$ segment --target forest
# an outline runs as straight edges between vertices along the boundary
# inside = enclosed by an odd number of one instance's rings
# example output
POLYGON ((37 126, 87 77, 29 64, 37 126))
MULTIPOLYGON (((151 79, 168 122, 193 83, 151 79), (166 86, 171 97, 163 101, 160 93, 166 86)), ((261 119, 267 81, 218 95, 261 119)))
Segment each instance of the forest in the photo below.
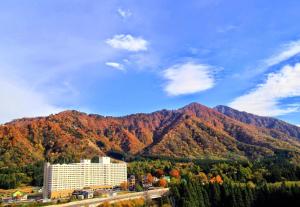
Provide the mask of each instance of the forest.
MULTIPOLYGON (((141 184, 145 176, 152 181, 154 177, 159 178, 156 186, 169 187, 171 192, 168 197, 161 199, 160 204, 166 206, 187 206, 191 207, 196 206, 210 207, 229 206, 237 207, 266 206, 296 206, 300 206, 300 166, 283 156, 274 156, 252 161, 246 160, 225 160, 197 159, 193 160, 184 158, 180 159, 165 157, 134 157, 117 157, 128 162, 128 176, 135 175, 137 181, 136 190, 142 191, 141 184), (167 175, 170 179, 167 183, 165 179, 167 175)), ((25 185, 38 186, 42 186, 43 180, 43 161, 21 167, 4 167, 0 169, 0 189, 10 189, 25 185)), ((93 162, 98 159, 92 159, 93 162)))
MULTIPOLYGON (((291 162, 285 157, 276 156, 254 161, 244 160, 219 160, 201 159, 197 160, 185 159, 178 159, 167 157, 118 157, 128 162, 128 175, 134 175, 138 178, 140 178, 144 175, 150 174, 153 176, 159 177, 163 175, 170 175, 171 170, 178 170, 181 179, 189 179, 201 176, 208 180, 219 175, 224 182, 247 183, 252 183, 255 185, 261 185, 267 183, 272 183, 286 181, 300 181, 300 166, 291 162)), ((5 189, 9 189, 18 187, 22 185, 42 186, 43 180, 43 161, 20 167, 4 167, 0 168, 0 188, 5 189)), ((171 178, 171 181, 177 181, 171 178)))
POLYGON ((288 185, 283 182, 280 186, 265 184, 258 186, 227 183, 202 183, 195 180, 190 180, 172 185, 171 190, 171 194, 168 201, 172 206, 193 207, 250 207, 255 206, 255 207, 278 206, 278 207, 285 206, 300 206, 300 188, 297 184, 288 185))
POLYGON ((43 185, 43 163, 42 161, 32 164, 20 167, 4 167, 0 168, 0 189, 13 189, 18 187, 22 185, 41 186, 43 185))

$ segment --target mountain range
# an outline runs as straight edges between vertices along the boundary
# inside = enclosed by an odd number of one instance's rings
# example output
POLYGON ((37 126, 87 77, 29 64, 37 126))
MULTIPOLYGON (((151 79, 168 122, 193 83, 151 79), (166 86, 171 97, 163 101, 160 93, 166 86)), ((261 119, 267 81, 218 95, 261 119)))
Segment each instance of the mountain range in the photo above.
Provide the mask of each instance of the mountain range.
POLYGON ((141 113, 120 117, 108 117, 92 114, 88 114, 72 110, 45 117, 29 118, 18 119, 0 126, 0 167, 6 166, 23 165, 38 161, 47 160, 54 162, 65 160, 73 161, 82 158, 90 158, 96 155, 104 155, 113 152, 118 152, 132 155, 153 156, 161 156, 181 158, 239 159, 257 159, 282 153, 298 161, 300 160, 300 128, 280 120, 269 117, 263 117, 235 110, 226 106, 218 106, 213 109, 197 103, 192 103, 184 107, 176 110, 162 110, 147 114, 141 113))

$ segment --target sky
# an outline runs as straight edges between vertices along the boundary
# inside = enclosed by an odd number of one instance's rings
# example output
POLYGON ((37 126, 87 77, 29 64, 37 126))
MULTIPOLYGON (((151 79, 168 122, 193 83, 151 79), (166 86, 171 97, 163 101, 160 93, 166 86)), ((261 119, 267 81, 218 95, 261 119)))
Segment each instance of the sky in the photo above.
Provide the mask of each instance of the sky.
POLYGON ((43 116, 71 109, 104 115, 120 116, 140 112, 150 112, 162 109, 176 109, 192 102, 198 102, 207 106, 225 105, 259 115, 276 117, 296 125, 300 125, 300 29, 299 25, 300 13, 300 1, 296 0, 285 1, 281 0, 266 1, 254 0, 187 0, 183 1, 161 0, 129 0, 125 1, 109 0, 45 0, 41 1, 29 0, 2 0, 0 7, 0 124, 17 118, 43 116))

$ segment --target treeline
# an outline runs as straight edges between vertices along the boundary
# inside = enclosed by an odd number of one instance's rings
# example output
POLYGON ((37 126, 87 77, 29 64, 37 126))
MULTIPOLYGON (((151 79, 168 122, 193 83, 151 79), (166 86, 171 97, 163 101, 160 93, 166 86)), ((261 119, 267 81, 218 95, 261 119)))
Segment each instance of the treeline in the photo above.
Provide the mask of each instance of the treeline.
MULTIPOLYGON (((164 175, 169 175, 172 170, 176 169, 179 173, 182 179, 188 179, 201 176, 208 180, 218 175, 227 183, 232 182, 245 183, 250 182, 256 185, 261 185, 265 183, 269 183, 285 181, 300 181, 300 169, 299 164, 291 162, 286 154, 278 154, 275 156, 253 161, 243 160, 226 160, 204 159, 194 159, 182 158, 182 159, 166 157, 145 157, 122 154, 114 151, 110 151, 109 155, 118 159, 125 160, 128 162, 128 175, 135 175, 137 179, 143 175, 150 174, 159 178, 161 175, 157 175, 157 173, 164 175)), ((15 188, 21 185, 25 185, 42 186, 43 182, 43 161, 42 161, 25 166, 15 167, 4 167, 0 168, 0 189, 8 189, 15 188)), ((76 162, 70 157, 58 157, 60 158, 50 162, 55 163, 63 163, 76 162)), ((93 162, 98 160, 95 156, 93 162)))
POLYGON ((11 189, 19 187, 21 185, 42 186, 43 184, 43 161, 21 167, 4 167, 0 168, 0 189, 11 189))
POLYGON ((165 160, 161 159, 147 159, 131 162, 128 167, 128 173, 136 175, 144 175, 148 173, 155 175, 156 170, 160 170, 167 174, 173 169, 176 169, 180 172, 181 178, 189 178, 198 176, 200 172, 203 176, 204 173, 208 178, 220 175, 225 182, 231 182, 231 181, 243 183, 252 182, 255 184, 271 183, 285 181, 300 181, 300 169, 299 165, 294 164, 288 160, 288 159, 276 156, 256 161, 238 161, 216 160, 198 160, 185 162, 169 159, 165 160))
POLYGON ((196 180, 190 180, 188 181, 183 181, 179 184, 175 184, 171 186, 171 192, 169 196, 169 201, 173 206, 184 207, 250 207, 283 206, 287 206, 291 207, 296 206, 300 206, 300 187, 295 185, 287 185, 283 182, 280 186, 270 185, 266 184, 261 186, 255 187, 247 185, 224 183, 223 184, 211 183, 204 184, 196 180))

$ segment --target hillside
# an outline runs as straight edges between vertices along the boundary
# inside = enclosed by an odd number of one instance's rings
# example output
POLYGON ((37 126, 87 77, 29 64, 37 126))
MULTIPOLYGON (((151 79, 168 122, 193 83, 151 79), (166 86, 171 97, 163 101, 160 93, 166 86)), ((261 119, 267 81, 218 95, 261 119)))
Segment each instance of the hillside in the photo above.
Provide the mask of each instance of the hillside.
POLYGON ((177 157, 201 158, 205 157, 216 158, 254 159, 273 155, 280 150, 297 157, 300 152, 300 140, 291 133, 287 134, 282 130, 276 128, 257 126, 222 113, 197 103, 193 103, 177 110, 163 110, 147 114, 140 113, 121 117, 107 117, 73 111, 65 111, 51 116, 26 119, 20 119, 0 126, 0 166, 21 165, 46 159, 52 162, 78 160, 84 157, 90 158, 98 154, 103 155, 113 151, 123 152, 134 155, 155 155, 177 157))
POLYGON ((300 139, 300 127, 290 124, 278 119, 270 117, 264 117, 252 114, 246 112, 242 112, 226 106, 219 105, 214 108, 214 109, 223 114, 241 122, 252 125, 258 127, 262 127, 270 129, 274 129, 281 132, 293 137, 296 137, 300 139))

